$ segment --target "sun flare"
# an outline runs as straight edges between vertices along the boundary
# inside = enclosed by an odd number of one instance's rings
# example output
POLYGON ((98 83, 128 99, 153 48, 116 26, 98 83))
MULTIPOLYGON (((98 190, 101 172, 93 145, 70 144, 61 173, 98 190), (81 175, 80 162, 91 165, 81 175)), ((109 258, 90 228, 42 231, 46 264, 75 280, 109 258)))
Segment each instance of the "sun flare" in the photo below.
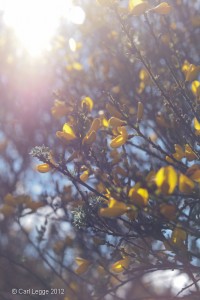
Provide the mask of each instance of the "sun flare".
POLYGON ((4 0, 0 0, 0 11, 3 11, 3 16, 5 24, 10 27, 14 29, 15 34, 20 42, 20 43, 28 52, 32 56, 36 56, 40 55, 44 51, 50 49, 50 42, 60 24, 60 20, 64 19, 68 22, 76 24, 82 24, 85 19, 85 13, 81 7, 73 5, 72 0, 4 0))

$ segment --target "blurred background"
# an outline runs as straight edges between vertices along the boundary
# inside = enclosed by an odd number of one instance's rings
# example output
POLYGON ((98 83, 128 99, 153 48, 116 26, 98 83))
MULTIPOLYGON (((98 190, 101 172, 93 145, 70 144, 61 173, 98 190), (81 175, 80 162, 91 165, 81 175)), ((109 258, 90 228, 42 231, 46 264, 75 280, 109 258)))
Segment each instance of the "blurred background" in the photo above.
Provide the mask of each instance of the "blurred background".
MULTIPOLYGON (((67 205, 71 192, 68 179, 56 172, 43 174, 36 171, 37 160, 28 155, 33 147, 45 145, 59 155, 63 150, 63 145, 56 137, 56 133, 66 121, 66 115, 56 116, 53 112, 54 100, 65 101, 67 111, 74 105, 80 106, 81 100, 88 95, 94 102, 94 113, 100 115, 104 113, 108 90, 134 114, 138 103, 141 97, 146 109, 145 113, 146 121, 142 126, 143 131, 160 145, 173 152, 171 140, 175 137, 180 141, 182 136, 178 127, 170 137, 170 119, 167 125, 162 123, 155 135, 159 112, 168 117, 158 90, 153 87, 138 58, 130 52, 130 48, 119 23, 111 11, 92 0, 39 0, 0 0, 0 299, 41 299, 36 296, 11 296, 11 288, 34 288, 43 289, 55 288, 64 289, 65 292, 42 299, 105 299, 95 297, 91 291, 91 286, 96 277, 96 287, 99 293, 106 283, 98 281, 100 276, 95 273, 86 288, 86 278, 80 278, 74 274, 74 257, 94 251, 94 257, 107 255, 105 244, 98 251, 91 241, 95 234, 78 231, 72 226, 72 218, 68 211, 67 205)), ((173 63, 177 66, 177 73, 183 81, 180 62, 187 60, 195 64, 199 64, 199 16, 200 2, 196 0, 167 1, 173 6, 172 17, 164 21, 152 16, 159 38, 163 40, 163 54, 171 54, 172 48, 168 47, 170 37, 172 34, 179 52, 179 57, 172 56, 173 63), (169 25, 170 33, 165 25, 169 25)), ((147 274, 143 277, 138 276, 133 283, 120 290, 118 296, 111 295, 106 299, 169 299, 191 281, 186 274, 178 276, 180 272, 162 271, 163 278, 159 284, 160 273, 154 277, 147 274), (133 290, 137 298, 132 298, 133 290)), ((172 86, 171 79, 165 69, 165 63, 148 32, 141 24, 142 16, 130 21, 136 34, 135 39, 144 54, 151 57, 152 68, 156 70, 159 64, 159 79, 164 81, 166 86, 172 86)), ((148 172, 152 163, 155 169, 161 166, 162 160, 148 156, 140 149, 146 145, 138 137, 135 141, 135 149, 130 154, 134 161, 134 170, 148 172)), ((128 1, 118 1, 121 11, 127 7, 128 1)), ((152 6, 162 1, 149 1, 152 6)), ((194 249, 199 250, 199 244, 194 242, 194 249)), ((195 264, 199 267, 199 258, 195 264)))

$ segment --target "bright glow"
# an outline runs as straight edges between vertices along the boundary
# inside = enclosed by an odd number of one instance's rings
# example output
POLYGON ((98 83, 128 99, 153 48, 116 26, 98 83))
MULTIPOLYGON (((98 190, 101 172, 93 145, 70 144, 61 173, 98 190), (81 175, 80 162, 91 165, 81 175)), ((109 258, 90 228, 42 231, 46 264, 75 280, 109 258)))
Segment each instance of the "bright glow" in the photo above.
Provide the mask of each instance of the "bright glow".
MULTIPOLYGON (((174 271, 169 270, 165 271, 156 271, 156 272, 145 275, 143 278, 144 283, 148 285, 153 285, 157 293, 157 294, 161 294, 171 288, 172 293, 175 295, 188 285, 192 282, 191 281, 186 273, 179 273, 178 269, 174 271)), ((188 289, 186 289, 181 295, 187 294, 188 293, 188 289)), ((190 287, 191 291, 193 287, 190 287)))
POLYGON ((7 25, 13 28, 17 37, 23 46, 32 56, 36 56, 45 50, 50 50, 50 43, 51 39, 54 35, 60 23, 60 18, 65 19, 70 22, 77 24, 82 24, 85 19, 85 13, 81 7, 73 6, 72 0, 4 0, 0 0, 0 8, 4 13, 4 20, 7 25))
POLYGON ((77 6, 73 6, 70 11, 69 14, 69 19, 72 23, 81 25, 82 24, 84 23, 85 19, 85 13, 83 9, 81 7, 77 6))
POLYGON ((73 38, 70 38, 69 41, 69 46, 72 52, 75 52, 77 47, 76 42, 73 38))

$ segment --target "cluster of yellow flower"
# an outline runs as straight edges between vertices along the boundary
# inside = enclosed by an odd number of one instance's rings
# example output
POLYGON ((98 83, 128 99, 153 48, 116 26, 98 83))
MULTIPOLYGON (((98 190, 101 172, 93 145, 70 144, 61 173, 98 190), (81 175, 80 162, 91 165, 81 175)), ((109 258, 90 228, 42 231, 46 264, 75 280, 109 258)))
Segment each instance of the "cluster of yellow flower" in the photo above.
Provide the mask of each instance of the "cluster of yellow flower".
MULTIPOLYGON (((128 9, 129 12, 134 15, 137 16, 141 15, 147 12, 155 13, 161 15, 166 15, 170 13, 172 9, 172 8, 167 2, 163 2, 158 5, 154 7, 150 7, 152 6, 147 2, 149 1, 141 0, 129 0, 128 9)), ((115 4, 117 2, 114 0, 97 0, 98 3, 103 6, 111 6, 115 4)))

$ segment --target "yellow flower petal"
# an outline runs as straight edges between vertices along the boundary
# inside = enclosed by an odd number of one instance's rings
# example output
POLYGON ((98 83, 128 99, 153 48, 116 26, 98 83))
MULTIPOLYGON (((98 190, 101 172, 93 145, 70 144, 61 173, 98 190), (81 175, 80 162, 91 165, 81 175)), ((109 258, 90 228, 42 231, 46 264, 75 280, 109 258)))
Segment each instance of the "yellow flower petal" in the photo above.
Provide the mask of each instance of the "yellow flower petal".
POLYGON ((0 209, 0 213, 2 213, 5 217, 9 217, 10 216, 15 212, 15 207, 7 204, 4 204, 0 209))
POLYGON ((200 183, 200 165, 196 164, 193 165, 189 168, 188 169, 186 173, 187 176, 194 181, 200 183))
POLYGON ((90 135, 86 135, 83 139, 82 142, 83 146, 84 144, 91 145, 94 141, 95 143, 96 137, 96 133, 97 132, 93 131, 88 134, 90 135))
POLYGON ((51 169, 50 165, 48 164, 44 163, 42 164, 41 164, 37 166, 36 165, 36 170, 41 173, 46 173, 50 171, 51 169))
POLYGON ((7 205, 11 205, 11 206, 16 204, 15 197, 10 193, 6 194, 6 196, 4 197, 4 201, 7 205))
POLYGON ((118 217, 122 215, 127 211, 127 207, 125 203, 121 202, 118 201, 113 198, 110 198, 109 202, 109 206, 106 208, 101 208, 99 212, 99 215, 103 217, 109 217, 107 218, 115 217, 113 218, 118 217))
POLYGON ((197 119, 198 118, 194 118, 194 127, 196 131, 195 132, 196 135, 200 135, 200 124, 197 119))
POLYGON ((117 127, 117 131, 123 136, 123 138, 127 140, 128 138, 128 134, 126 128, 127 127, 122 126, 121 127, 117 127))
POLYGON ((184 157, 184 153, 183 149, 179 144, 175 144, 174 146, 175 148, 175 150, 180 156, 184 157))
POLYGON ((82 107, 86 106, 87 109, 90 113, 92 110, 94 105, 93 101, 90 97, 86 97, 82 99, 81 104, 82 107))
POLYGON ((121 118, 122 116, 120 112, 115 108, 115 106, 109 103, 106 104, 106 109, 107 109, 109 113, 117 118, 121 118))
POLYGON ((91 263, 91 262, 85 259, 79 257, 78 256, 75 260, 78 266, 78 267, 75 271, 76 274, 80 275, 86 272, 88 269, 91 263))
POLYGON ((137 186, 136 186, 132 188, 131 188, 129 192, 129 196, 134 205, 141 207, 143 207, 147 206, 149 197, 148 191, 146 189, 142 188, 137 188, 137 186))
POLYGON ((125 258, 118 261, 113 264, 112 264, 110 268, 111 272, 118 273, 124 272, 127 268, 128 269, 130 262, 130 258, 126 257, 125 258))
POLYGON ((110 145, 112 148, 116 148, 120 147, 126 143, 126 139, 121 135, 119 135, 111 141, 110 145))
POLYGON ((167 162, 172 164, 174 162, 173 159, 172 159, 168 156, 166 156, 165 159, 167 162))
POLYGON ((89 170, 86 170, 81 174, 80 179, 84 182, 86 182, 88 180, 89 174, 89 170))
POLYGON ((187 72, 189 68, 190 64, 187 60, 185 60, 182 66, 182 71, 186 77, 187 72))
POLYGON ((95 118, 92 123, 90 128, 87 134, 91 133, 93 131, 97 132, 98 130, 101 126, 101 120, 99 118, 95 118))
POLYGON ((116 127, 118 127, 126 124, 126 122, 120 119, 115 117, 111 117, 108 122, 109 126, 116 127))
POLYGON ((156 185, 158 186, 160 192, 164 194, 172 194, 176 186, 178 177, 176 172, 172 166, 166 166, 168 167, 163 167, 156 173, 155 178, 156 185))
POLYGON ((179 177, 179 188, 180 192, 186 194, 190 194, 193 190, 195 186, 194 182, 189 178, 183 174, 181 173, 179 177))
POLYGON ((148 73, 146 69, 141 69, 139 73, 139 79, 145 83, 148 83, 150 79, 149 73, 148 73))
POLYGON ((163 2, 161 3, 155 7, 150 10, 151 11, 158 14, 165 15, 169 14, 171 12, 172 8, 167 2, 163 2))
POLYGON ((63 129, 62 129, 64 133, 68 134, 73 139, 77 138, 73 130, 69 124, 67 123, 66 122, 63 126, 63 129))
POLYGON ((55 99, 54 105, 51 110, 52 115, 57 119, 62 117, 66 115, 67 113, 71 111, 71 108, 66 106, 66 103, 64 101, 56 100, 55 99))
POLYGON ((149 5, 147 1, 139 0, 129 0, 129 11, 134 15, 138 16, 143 14, 149 9, 149 5))
POLYGON ((192 161, 198 158, 194 151, 192 149, 189 144, 186 144, 185 147, 185 155, 188 161, 192 161))
POLYGON ((186 77, 185 81, 188 82, 190 82, 197 78, 199 71, 200 73, 200 66, 195 66, 194 64, 190 64, 190 65, 187 71, 186 72, 186 77))
POLYGON ((172 238, 171 239, 173 243, 174 244, 179 247, 182 246, 187 237, 187 235, 186 231, 181 228, 177 226, 174 230, 172 234, 172 238))
POLYGON ((200 81, 196 81, 198 80, 194 81, 193 80, 191 87, 192 92, 195 97, 196 95, 197 100, 200 100, 200 81))

